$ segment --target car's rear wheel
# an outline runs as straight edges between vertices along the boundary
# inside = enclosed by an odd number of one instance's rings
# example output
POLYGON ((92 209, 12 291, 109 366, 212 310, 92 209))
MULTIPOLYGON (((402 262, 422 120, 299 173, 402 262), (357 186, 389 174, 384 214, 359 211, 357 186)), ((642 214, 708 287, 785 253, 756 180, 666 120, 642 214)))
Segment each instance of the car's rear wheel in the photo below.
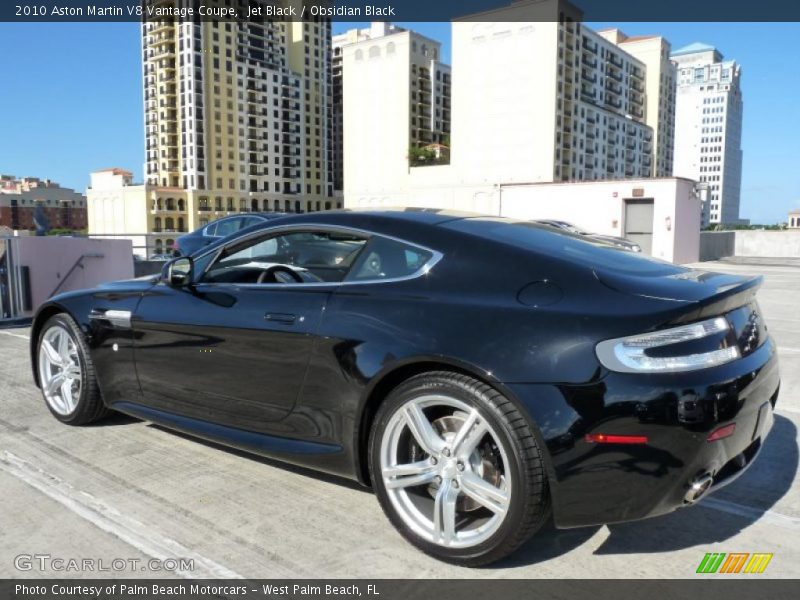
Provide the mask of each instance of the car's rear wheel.
POLYGON ((73 425, 82 425, 98 420, 107 414, 108 410, 103 403, 95 377, 94 367, 83 335, 75 321, 67 314, 61 313, 51 317, 42 328, 39 336, 37 357, 39 381, 46 405, 54 416, 61 421, 73 425))
POLYGON ((464 375, 445 372, 432 372, 413 377, 393 390, 377 413, 371 435, 369 460, 373 484, 384 511, 401 534, 424 551, 438 558, 459 564, 476 566, 493 562, 509 554, 538 530, 549 515, 549 493, 541 455, 527 420, 510 401, 491 387, 464 375))

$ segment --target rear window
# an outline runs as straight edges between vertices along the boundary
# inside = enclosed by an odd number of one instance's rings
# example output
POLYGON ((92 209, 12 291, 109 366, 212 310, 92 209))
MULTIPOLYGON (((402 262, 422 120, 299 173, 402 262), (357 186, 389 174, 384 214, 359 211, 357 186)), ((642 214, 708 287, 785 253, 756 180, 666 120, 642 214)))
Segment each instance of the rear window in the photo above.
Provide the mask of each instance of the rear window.
POLYGON ((238 217, 234 218, 221 220, 217 222, 216 232, 215 236, 224 237, 238 231, 243 220, 238 217))
POLYGON ((371 238, 365 250, 356 262, 347 277, 345 281, 358 281, 392 279, 412 276, 421 270, 433 258, 433 252, 398 241, 376 236, 371 238))
POLYGON ((615 270, 634 274, 651 275, 667 275, 687 271, 685 269, 659 259, 607 245, 587 238, 564 231, 557 231, 548 226, 529 221, 519 221, 497 217, 481 217, 452 221, 442 225, 443 227, 511 245, 552 257, 565 259, 594 268, 615 270))

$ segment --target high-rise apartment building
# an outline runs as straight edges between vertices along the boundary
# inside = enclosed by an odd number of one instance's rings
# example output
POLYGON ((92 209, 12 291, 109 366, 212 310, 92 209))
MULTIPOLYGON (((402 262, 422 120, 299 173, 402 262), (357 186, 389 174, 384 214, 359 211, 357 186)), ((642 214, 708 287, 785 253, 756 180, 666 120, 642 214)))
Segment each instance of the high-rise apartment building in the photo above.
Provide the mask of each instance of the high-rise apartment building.
MULTIPOLYGON (((594 180, 650 176, 653 166, 653 132, 645 120, 646 64, 576 20, 565 16, 559 21, 529 22, 512 20, 526 3, 514 3, 509 8, 488 12, 481 22, 457 21, 453 23, 453 52, 456 83, 453 104, 453 137, 459 147, 480 149, 468 154, 465 171, 484 172, 503 181, 549 181, 594 180)), ((453 162, 462 160, 454 148, 453 162)))
MULTIPOLYGON (((145 183, 165 190, 152 201, 150 229, 157 228, 155 219, 168 218, 190 230, 224 214, 260 210, 307 211, 335 208, 333 197, 332 149, 331 144, 330 20, 319 18, 294 23, 265 20, 261 21, 145 21, 142 26, 143 70, 145 97, 146 148, 145 183), (175 199, 170 206, 160 200, 161 195, 175 199)), ((152 0, 156 6, 183 5, 182 0, 152 0)), ((283 0, 285 4, 299 4, 301 0, 283 0)))
POLYGON ((646 92, 645 111, 645 122, 653 129, 653 162, 652 177, 670 177, 673 172, 675 121, 675 100, 676 70, 675 65, 670 59, 671 44, 664 38, 656 35, 636 36, 628 36, 619 29, 613 28, 599 31, 599 35, 620 47, 625 52, 644 63, 645 67, 645 88, 646 92))
MULTIPOLYGON (((409 133, 404 116, 411 116, 406 88, 395 85, 408 70, 394 59, 399 47, 387 48, 398 34, 364 40, 343 46, 344 112, 344 196, 347 204, 387 203, 405 190, 431 202, 433 197, 459 197, 474 186, 651 177, 654 166, 654 131, 646 122, 646 63, 580 23, 581 11, 563 0, 518 0, 507 6, 452 22, 452 100, 447 99, 446 106, 452 105, 450 163, 443 166, 416 166, 409 163, 407 145, 409 133)), ((483 205, 480 199, 465 203, 464 208, 483 205)))
POLYGON ((741 66, 734 61, 725 61, 721 53, 712 46, 696 43, 673 52, 671 58, 677 63, 678 75, 676 100, 675 175, 690 178, 705 184, 707 191, 703 211, 703 226, 716 223, 733 224, 740 222, 739 215, 742 158, 741 139, 743 104, 740 84, 741 66))
POLYGON ((373 22, 369 28, 353 29, 333 37, 333 96, 334 146, 336 155, 334 180, 342 190, 346 157, 376 150, 374 144, 381 146, 385 129, 390 129, 398 135, 392 138, 391 156, 407 162, 410 148, 424 147, 433 144, 448 144, 451 125, 451 68, 441 61, 441 44, 417 33, 383 22, 373 22), (372 116, 382 121, 380 128, 373 128, 372 116), (369 115, 363 115, 363 110, 369 111, 369 115))

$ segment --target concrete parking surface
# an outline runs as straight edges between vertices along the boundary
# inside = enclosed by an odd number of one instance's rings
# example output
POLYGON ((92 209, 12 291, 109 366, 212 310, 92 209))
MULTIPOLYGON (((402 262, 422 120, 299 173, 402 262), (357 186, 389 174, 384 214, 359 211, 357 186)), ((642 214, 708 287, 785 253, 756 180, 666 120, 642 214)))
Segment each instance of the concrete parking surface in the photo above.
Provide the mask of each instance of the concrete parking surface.
POLYGON ((170 576, 148 568, 119 572, 63 572, 50 569, 16 570, 15 557, 22 554, 81 559, 138 559, 143 566, 152 558, 186 558, 194 560, 194 569, 178 575, 205 577, 451 577, 564 578, 692 577, 706 552, 766 552, 775 554, 763 577, 800 577, 800 492, 797 485, 800 385, 800 267, 779 259, 743 263, 704 263, 701 268, 736 273, 761 273, 766 279, 758 298, 781 357, 782 385, 773 431, 755 465, 739 480, 695 506, 659 518, 628 524, 557 531, 550 525, 508 560, 487 569, 471 570, 438 563, 407 544, 389 525, 372 493, 354 485, 200 442, 121 415, 95 426, 75 428, 60 424, 50 415, 30 377, 27 328, 0 330, 0 577, 170 576))

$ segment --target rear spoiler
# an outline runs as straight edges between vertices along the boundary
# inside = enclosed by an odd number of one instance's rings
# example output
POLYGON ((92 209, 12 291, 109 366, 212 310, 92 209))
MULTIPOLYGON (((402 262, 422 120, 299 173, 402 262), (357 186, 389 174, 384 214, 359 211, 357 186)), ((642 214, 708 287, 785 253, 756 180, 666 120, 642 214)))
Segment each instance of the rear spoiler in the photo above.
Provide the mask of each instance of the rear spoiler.
POLYGON ((763 277, 759 276, 752 277, 690 269, 682 269, 671 272, 635 273, 620 271, 595 269, 595 275, 600 282, 607 287, 623 294, 665 302, 679 308, 681 313, 676 322, 690 321, 721 314, 752 302, 763 281, 763 277))
POLYGON ((697 302, 697 308, 681 315, 676 323, 693 321, 724 314, 753 302, 759 289, 763 283, 763 276, 754 276, 737 283, 722 286, 717 293, 697 302))

